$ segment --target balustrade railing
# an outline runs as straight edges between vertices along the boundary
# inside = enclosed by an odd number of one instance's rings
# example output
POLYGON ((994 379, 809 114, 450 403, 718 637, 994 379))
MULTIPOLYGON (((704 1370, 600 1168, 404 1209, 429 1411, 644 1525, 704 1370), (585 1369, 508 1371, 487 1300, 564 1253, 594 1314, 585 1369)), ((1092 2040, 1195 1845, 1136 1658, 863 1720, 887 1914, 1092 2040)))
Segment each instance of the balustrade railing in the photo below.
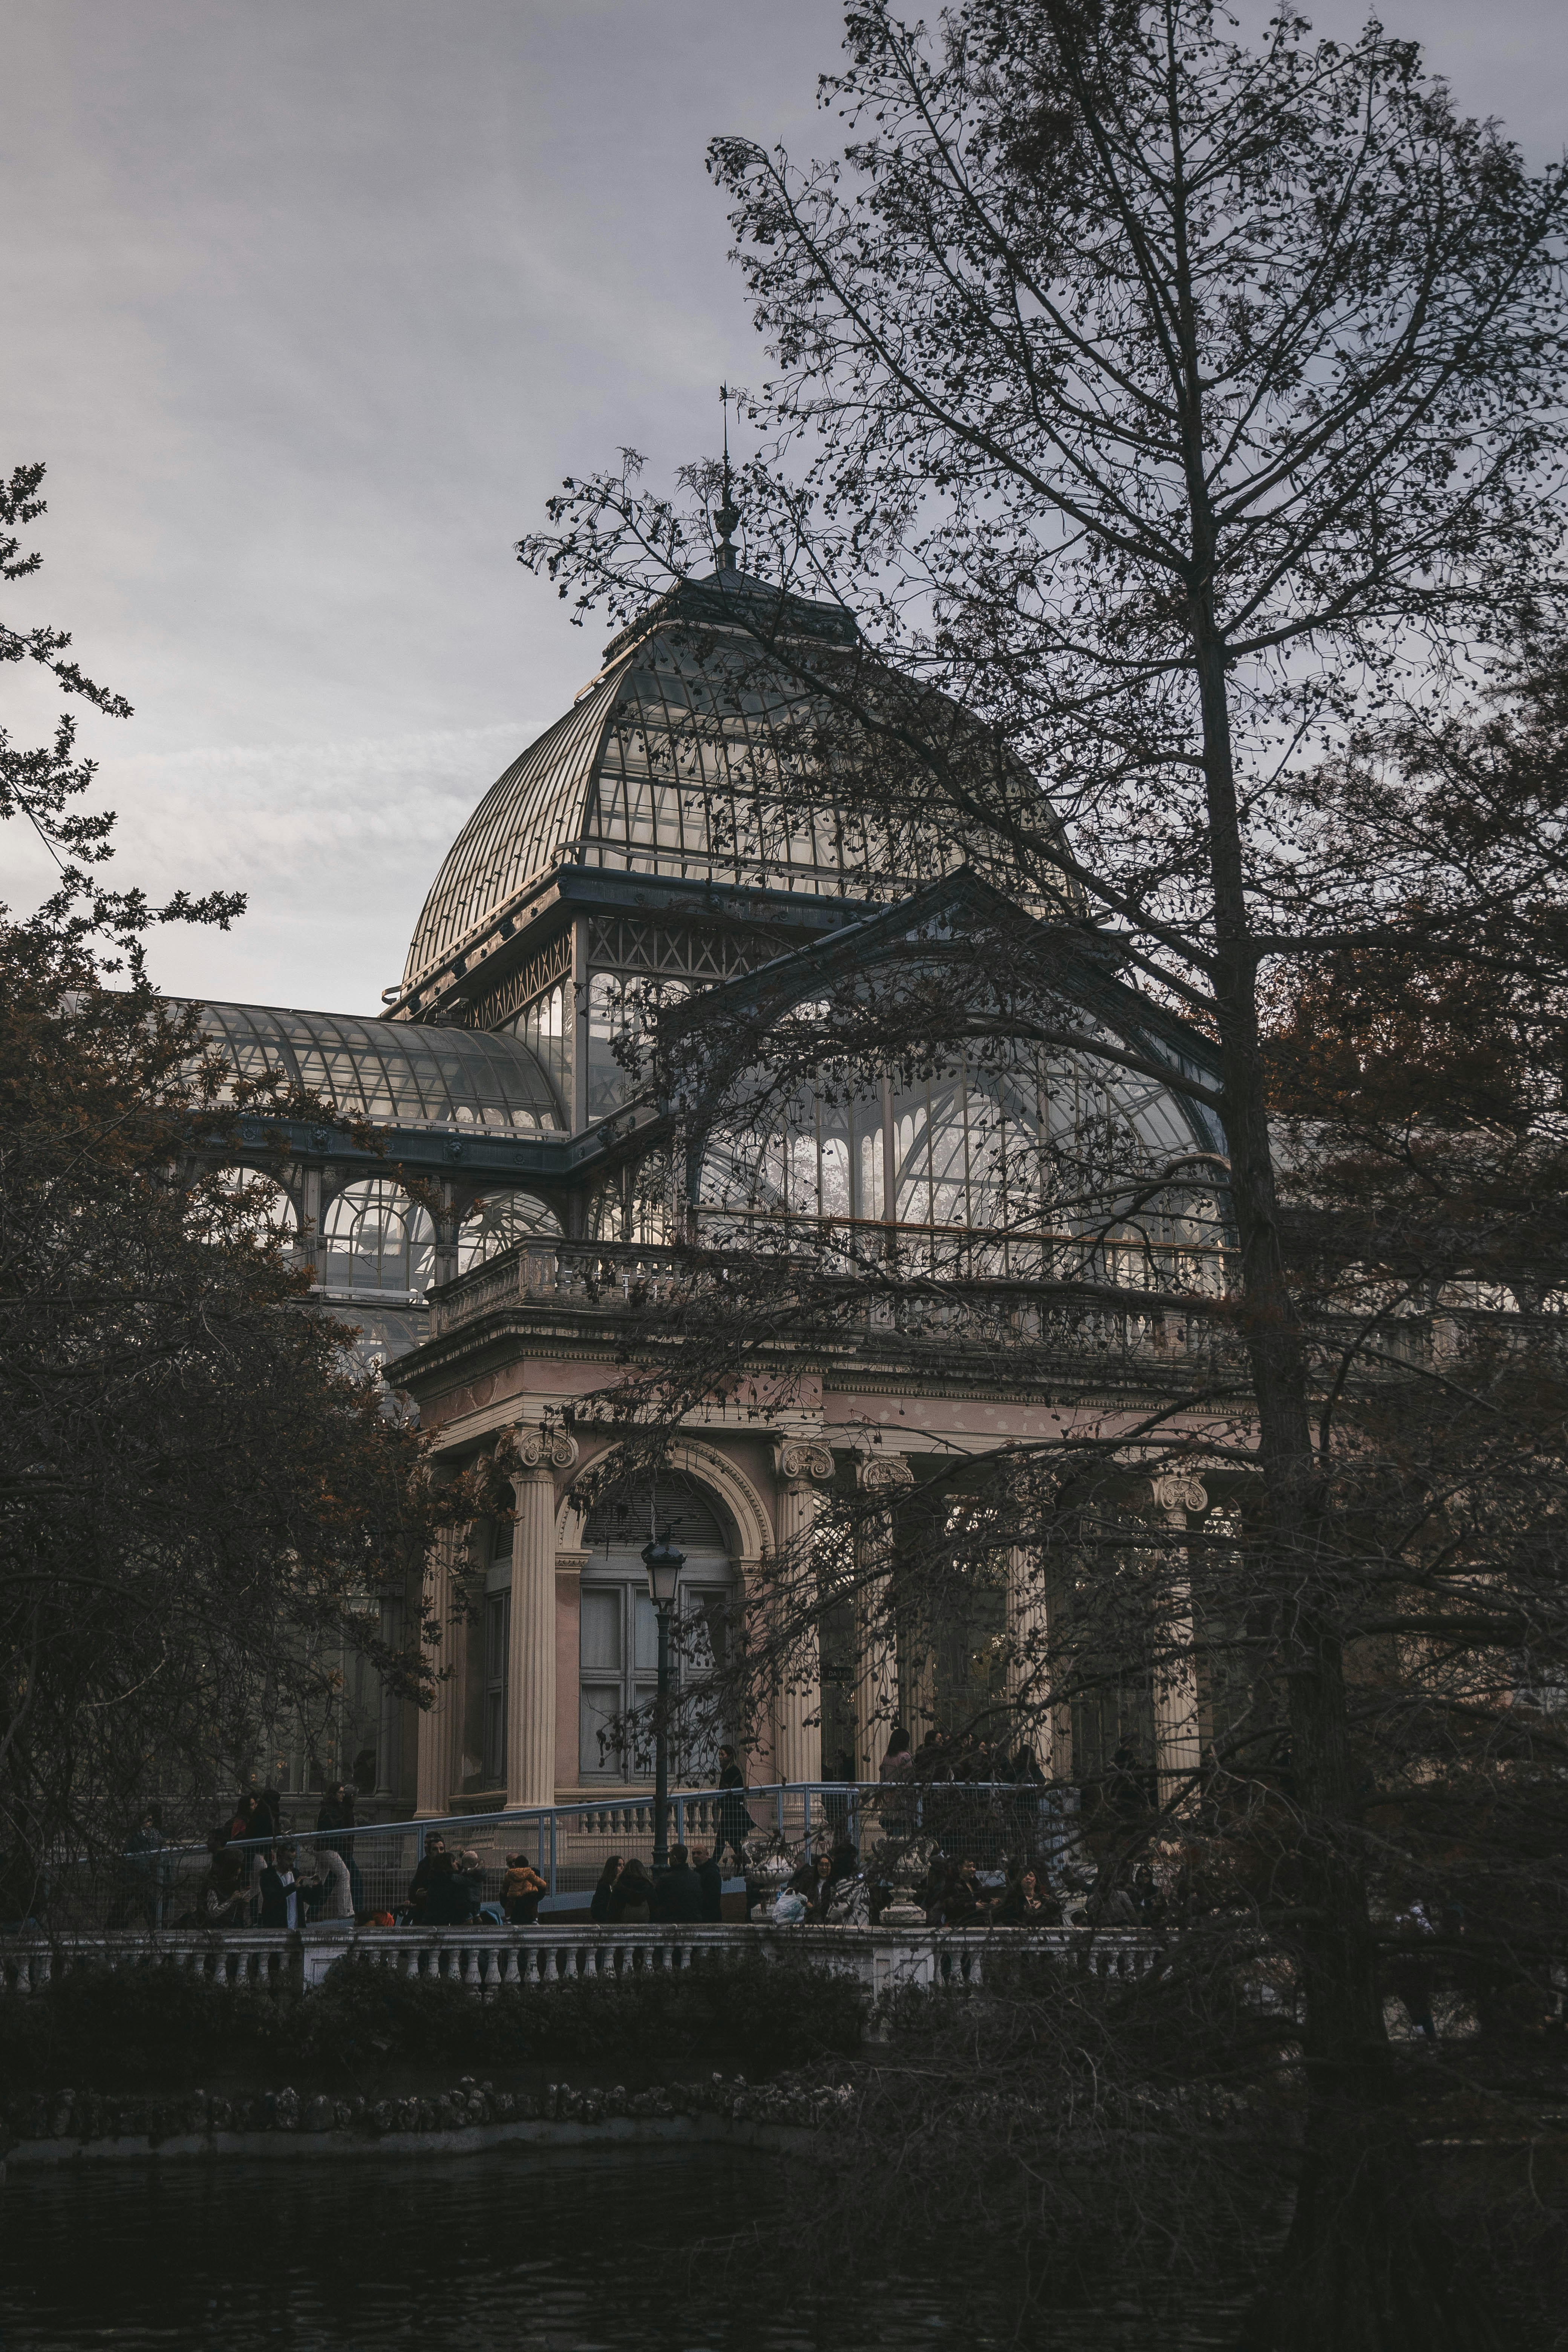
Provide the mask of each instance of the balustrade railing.
MULTIPOLYGON (((847 1843, 866 1864, 918 1844, 993 1872, 1026 1854, 1054 1871, 1068 1854, 1078 1836, 1078 1791, 1014 1783, 776 1783, 744 1790, 679 1790, 669 1800, 669 1843, 712 1848, 733 1892, 779 1881, 798 1862, 847 1843)), ((406 1921, 415 1914, 421 1865, 437 1837, 454 1859, 476 1903, 501 1923, 502 1883, 511 1856, 521 1853, 545 1881, 540 1916, 583 1910, 609 1858, 652 1860, 656 1814, 650 1794, 629 1790, 563 1806, 284 1833, 299 1864, 304 1921, 316 1921, 332 1898, 316 1853, 333 1848, 347 1864, 351 1908, 357 1918, 406 1921)), ((154 1853, 128 1853, 112 1868, 61 1858, 46 1868, 29 1916, 39 1928, 57 1933, 132 1928, 189 1933, 212 1924, 207 1897, 212 1854, 207 1845, 166 1845, 154 1853)), ((254 1838, 227 1848, 241 1874, 227 1916, 237 1904, 248 1927, 259 1921, 259 1867, 272 1841, 254 1838)), ((0 1918, 0 1932, 26 1925, 0 1918)))
POLYGON ((507 1990, 575 1982, 616 1982, 647 1971, 670 1972, 723 1962, 747 1954, 821 1966, 856 1978, 874 1999, 899 1990, 982 1984, 988 1964, 999 1955, 1034 1954, 1045 1963, 1105 1979, 1136 1979, 1156 1967, 1167 1943, 1154 1933, 1119 1929, 920 1929, 823 1926, 613 1926, 377 1929, 342 1921, 308 1928, 298 1937, 276 1931, 7 1937, 0 1940, 0 1996, 35 1995, 74 1969, 166 1968, 228 1989, 314 1990, 335 1961, 349 1955, 397 1974, 452 1980, 484 1999, 507 1990))
MULTIPOLYGON (((1246 1352, 1228 1321, 1213 1311, 1226 1269, 1223 1252, 1171 1248, 1127 1268, 1093 1262, 1071 1241, 1023 1242, 927 1229, 900 1230, 900 1266, 921 1279, 878 1289, 847 1278, 836 1298, 835 1277, 850 1274, 849 1227, 841 1221, 754 1219, 743 1246, 733 1230, 706 1232, 700 1254, 665 1245, 557 1241, 531 1244, 430 1294, 431 1338, 447 1337, 509 1308, 557 1307, 610 1317, 633 1306, 670 1306, 731 1281, 761 1262, 810 1270, 814 1288, 801 1302, 802 1331, 819 1323, 875 1347, 898 1341, 1043 1353, 1052 1358, 1191 1367, 1194 1374, 1243 1369, 1246 1352), (1133 1295, 1146 1281, 1194 1296, 1193 1307, 1100 1306, 1072 1293, 1073 1279, 1114 1283, 1124 1274, 1133 1295)), ((1561 1340, 1564 1318, 1453 1305, 1430 1312, 1393 1311, 1379 1320, 1322 1315, 1310 1326, 1310 1339, 1330 1362, 1352 1349, 1370 1379, 1447 1358, 1462 1349, 1468 1331, 1484 1328, 1561 1340)), ((864 1261, 884 1227, 856 1228, 855 1249, 864 1261)))

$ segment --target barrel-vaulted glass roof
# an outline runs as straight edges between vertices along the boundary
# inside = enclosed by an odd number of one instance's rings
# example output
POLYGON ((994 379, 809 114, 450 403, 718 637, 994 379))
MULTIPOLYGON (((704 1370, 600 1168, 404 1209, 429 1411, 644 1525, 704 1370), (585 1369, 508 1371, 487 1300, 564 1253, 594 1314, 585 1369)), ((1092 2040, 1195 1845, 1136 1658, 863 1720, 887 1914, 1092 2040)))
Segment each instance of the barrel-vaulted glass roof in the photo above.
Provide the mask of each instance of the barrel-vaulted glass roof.
POLYGON ((204 1029, 246 1076, 280 1068, 291 1080, 336 1104, 346 1115, 381 1125, 480 1125, 504 1129, 554 1129, 563 1125, 561 1109, 545 1073, 528 1047, 511 1035, 345 1014, 240 1004, 202 1003, 198 1008, 204 1029))
MULTIPOLYGON (((445 860, 416 928, 405 971, 404 989, 413 989, 469 940, 478 943, 510 898, 561 863, 823 895, 878 896, 931 877, 966 854, 962 845, 935 845, 912 824, 895 849, 847 812, 812 753, 812 700, 782 674, 772 686, 751 637, 731 630, 727 651, 721 597, 777 598, 766 585, 732 572, 675 592, 659 614, 614 642, 608 666, 573 707, 506 771, 484 798, 445 860), (812 788, 780 791, 780 778, 810 775, 812 788), (696 617, 699 634, 679 625, 696 617)), ((792 601, 801 634, 853 642, 853 628, 836 608, 792 601)), ((1039 787, 1020 772, 1020 786, 1035 797, 1039 787)))

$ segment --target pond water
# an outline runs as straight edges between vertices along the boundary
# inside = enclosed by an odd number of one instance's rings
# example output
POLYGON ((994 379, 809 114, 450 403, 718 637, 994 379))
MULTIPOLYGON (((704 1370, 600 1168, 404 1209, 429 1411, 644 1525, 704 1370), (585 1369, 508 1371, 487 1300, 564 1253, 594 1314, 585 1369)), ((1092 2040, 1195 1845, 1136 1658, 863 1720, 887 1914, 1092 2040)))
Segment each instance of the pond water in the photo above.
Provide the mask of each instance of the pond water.
POLYGON ((0 2196, 0 2352, 400 2352, 400 2347, 462 2346, 465 2352, 883 2352, 1029 2345, 1032 2352, 1190 2351, 1233 2340, 1235 2301, 1156 2311, 1111 2281, 1097 2308, 1057 2315, 1031 2292, 1022 2266, 933 2249, 929 2272, 838 2278, 825 2291, 808 2257, 751 2237, 783 2218, 778 2175, 764 2158, 700 2151, 563 2158, 502 2149, 466 2158, 103 2167, 12 2173, 0 2196))

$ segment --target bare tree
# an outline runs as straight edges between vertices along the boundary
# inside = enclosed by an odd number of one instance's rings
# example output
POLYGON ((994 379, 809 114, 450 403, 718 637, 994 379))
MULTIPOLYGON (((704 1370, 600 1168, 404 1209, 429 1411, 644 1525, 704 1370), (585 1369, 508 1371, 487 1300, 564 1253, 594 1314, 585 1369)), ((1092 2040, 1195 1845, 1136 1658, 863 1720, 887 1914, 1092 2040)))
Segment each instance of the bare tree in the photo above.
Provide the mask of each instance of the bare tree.
MULTIPOLYGON (((777 808, 803 820, 836 724, 838 786, 892 825, 915 793, 940 862, 986 838, 1086 955, 1106 954, 1213 1041, 1208 1072, 1162 1055, 1165 1082, 1218 1114, 1236 1244, 1227 1304, 1246 1360, 1251 1453, 1267 1502, 1242 1542, 1210 1541, 1215 1605, 1267 1637, 1289 1759, 1289 1899, 1273 1915, 1295 1958, 1310 2105, 1297 2217, 1259 2339, 1272 2344, 1486 2341, 1486 2319, 1445 2296, 1387 2068, 1348 1651, 1375 1641, 1445 1643, 1536 1561, 1533 1602, 1489 1618, 1478 1722, 1501 1705, 1497 1664, 1527 1616, 1556 1623, 1555 1453, 1508 1423, 1545 1483, 1504 1541, 1498 1518, 1454 1535, 1445 1465, 1521 1364, 1518 1338, 1479 1348, 1469 1418, 1424 1409, 1453 1389, 1419 1385, 1423 1547, 1352 1490, 1375 1430, 1366 1346, 1327 1372, 1280 1192, 1263 1019, 1271 991, 1303 1008, 1331 949, 1373 975, 1485 960, 1506 996, 1534 961, 1548 995, 1559 985, 1555 932, 1539 911, 1561 884, 1562 769, 1538 773, 1530 823, 1457 824, 1414 739, 1442 740, 1507 652, 1532 657, 1561 623, 1563 173, 1531 177, 1496 128, 1463 120, 1411 46, 1373 26, 1353 44, 1313 43, 1289 15, 1248 50, 1202 0, 1147 7, 968 0, 929 33, 873 5, 847 11, 847 68, 823 89, 849 131, 841 156, 802 171, 738 138, 715 142, 710 168, 734 199, 739 254, 780 373, 752 403, 772 444, 742 477, 754 571, 783 581, 777 595, 726 598, 724 619, 801 698, 803 756, 770 777, 777 808), (860 647, 835 653, 798 625, 785 591, 815 587, 857 611, 860 647), (1380 1619, 1368 1600, 1449 1572, 1460 1577, 1421 1629, 1380 1619), (1402 759, 1380 769, 1356 738, 1403 709, 1402 759), (1045 775, 1049 797, 1019 795, 1019 767, 1045 775)), ((692 566, 704 530, 690 506, 642 494, 635 463, 566 489, 523 559, 621 612, 692 566)), ((975 1028, 1000 1040, 1011 1017, 1061 1032, 1067 1014, 1037 976, 1021 991, 984 991, 975 1028)), ((937 957, 921 948, 902 1013, 867 1007, 884 1053, 923 997, 931 1049, 952 1048, 952 1015, 929 1027, 937 957)), ((1380 1249, 1341 1294, 1379 1329, 1400 1289, 1380 1249)), ((1303 1213, 1334 1199, 1327 1177, 1300 1169, 1303 1213)), ((1458 1483, 1498 1490, 1466 1449, 1458 1483)))

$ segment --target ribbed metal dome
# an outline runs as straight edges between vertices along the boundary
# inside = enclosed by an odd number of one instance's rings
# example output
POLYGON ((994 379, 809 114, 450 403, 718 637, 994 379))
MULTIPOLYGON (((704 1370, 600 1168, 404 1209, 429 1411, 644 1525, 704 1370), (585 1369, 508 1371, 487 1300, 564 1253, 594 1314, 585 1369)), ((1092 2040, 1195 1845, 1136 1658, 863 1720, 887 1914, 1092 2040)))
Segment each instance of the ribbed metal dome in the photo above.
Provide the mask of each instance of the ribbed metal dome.
MULTIPOLYGON (((781 809, 776 779, 800 765, 812 732, 813 700, 780 671, 774 689, 752 636, 725 623, 737 597, 784 614, 786 630, 842 649, 855 645, 854 625, 836 607, 791 597, 734 571, 677 590, 607 648, 607 667, 492 786, 445 859, 415 930, 403 979, 405 992, 492 929, 499 916, 540 877, 564 864, 803 893, 876 897, 919 882, 975 853, 960 843, 939 848, 912 827, 895 850, 842 808, 828 778, 806 827, 798 787, 781 809)), ((1021 787, 1038 803, 1038 787, 1020 772, 1021 787)))

